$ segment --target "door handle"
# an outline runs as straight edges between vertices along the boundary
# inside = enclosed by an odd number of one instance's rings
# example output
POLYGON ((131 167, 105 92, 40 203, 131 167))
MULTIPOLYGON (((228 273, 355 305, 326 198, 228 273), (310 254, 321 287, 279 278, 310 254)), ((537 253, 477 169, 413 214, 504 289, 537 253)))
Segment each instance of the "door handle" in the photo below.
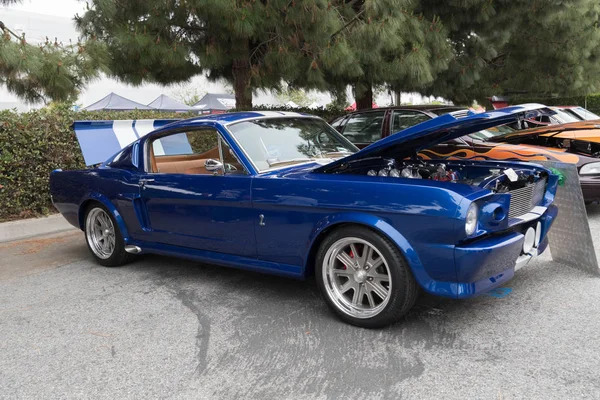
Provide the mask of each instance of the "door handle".
POLYGON ((141 178, 143 179, 139 179, 139 184, 141 188, 144 188, 146 184, 146 183, 150 182, 154 182, 156 180, 152 178, 141 178))

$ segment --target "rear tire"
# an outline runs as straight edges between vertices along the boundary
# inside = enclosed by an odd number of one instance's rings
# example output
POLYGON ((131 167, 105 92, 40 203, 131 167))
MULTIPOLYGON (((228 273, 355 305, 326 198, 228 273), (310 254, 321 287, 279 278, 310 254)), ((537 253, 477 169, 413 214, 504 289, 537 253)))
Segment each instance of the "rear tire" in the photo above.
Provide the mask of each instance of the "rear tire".
POLYGON ((123 265, 132 261, 136 256, 125 251, 125 242, 114 217, 105 206, 99 203, 95 203, 87 208, 85 216, 84 230, 87 244, 89 249, 98 264, 108 267, 115 267, 123 265))
POLYGON ((380 328, 396 322, 411 309, 417 299, 419 288, 408 265, 399 249, 387 238, 365 227, 355 225, 342 227, 332 232, 322 243, 317 254, 315 274, 318 287, 326 303, 341 319, 351 324, 366 328, 380 328))

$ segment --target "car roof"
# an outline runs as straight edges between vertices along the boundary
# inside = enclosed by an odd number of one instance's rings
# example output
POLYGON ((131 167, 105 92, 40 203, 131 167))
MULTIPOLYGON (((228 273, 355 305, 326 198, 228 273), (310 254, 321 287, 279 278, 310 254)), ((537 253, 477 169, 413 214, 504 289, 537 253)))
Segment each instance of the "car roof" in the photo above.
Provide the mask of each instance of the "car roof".
POLYGON ((309 114, 295 112, 271 111, 251 111, 245 112, 235 112, 200 116, 178 121, 170 125, 172 127, 179 124, 186 125, 192 125, 201 122, 214 122, 223 125, 228 125, 232 123, 260 118, 296 117, 315 117, 309 114))
POLYGON ((321 119, 318 117, 310 114, 294 112, 264 111, 250 111, 248 112, 236 112, 210 115, 194 117, 177 121, 163 126, 147 135, 146 137, 150 137, 163 134, 166 131, 170 131, 174 129, 185 129, 192 128, 204 123, 218 124, 224 127, 238 122, 269 118, 288 118, 292 117, 311 118, 321 119))
POLYGON ((430 105, 404 105, 394 106, 380 107, 371 109, 367 109, 359 110, 348 113, 348 114, 352 114, 360 112, 376 111, 383 110, 414 110, 425 111, 448 110, 450 111, 455 110, 464 110, 468 108, 463 106, 445 105, 430 105))

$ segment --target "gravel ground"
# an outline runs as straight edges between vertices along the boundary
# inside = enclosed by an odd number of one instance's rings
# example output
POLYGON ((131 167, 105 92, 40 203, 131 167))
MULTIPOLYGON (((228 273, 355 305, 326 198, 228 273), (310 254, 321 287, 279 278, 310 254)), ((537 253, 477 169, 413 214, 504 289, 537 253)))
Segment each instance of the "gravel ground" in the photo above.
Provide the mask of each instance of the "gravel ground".
MULTIPOLYGON (((341 323, 327 310, 313 282, 301 282, 157 256, 147 256, 126 267, 110 269, 96 265, 89 256, 81 233, 70 234, 0 245, 0 398, 183 398, 206 399, 256 398, 297 399, 346 398, 355 399, 406 398, 485 399, 538 398, 543 399, 600 398, 600 279, 554 262, 547 253, 521 271, 506 287, 492 294, 461 301, 422 296, 413 311, 402 322, 382 330, 365 330, 341 323)), ((588 208, 591 229, 600 255, 600 206, 588 208)))

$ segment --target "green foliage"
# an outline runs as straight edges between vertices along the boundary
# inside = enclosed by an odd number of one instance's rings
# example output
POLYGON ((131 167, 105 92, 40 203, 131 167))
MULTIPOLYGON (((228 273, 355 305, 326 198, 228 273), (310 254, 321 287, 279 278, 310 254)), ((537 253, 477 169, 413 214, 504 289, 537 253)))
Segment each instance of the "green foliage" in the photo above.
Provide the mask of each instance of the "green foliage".
MULTIPOLYGON (((51 203, 48 183, 50 171, 58 168, 69 170, 85 168, 81 150, 71 126, 75 120, 155 119, 187 118, 195 115, 168 113, 149 111, 115 112, 73 112, 69 106, 54 105, 54 107, 23 113, 8 110, 0 112, 0 188, 0 221, 21 218, 33 217, 55 211, 51 203)), ((306 109, 290 109, 271 107, 262 107, 261 110, 298 111, 318 115, 327 120, 343 114, 344 110, 306 109)))
POLYGON ((350 45, 350 50, 353 55, 355 67, 347 72, 330 69, 328 83, 335 88, 343 87, 348 84, 353 84, 358 108, 371 107, 373 95, 372 90, 383 87, 401 91, 422 91, 431 84, 439 72, 446 69, 452 56, 452 48, 447 38, 447 31, 437 16, 426 17, 416 9, 419 2, 404 0, 361 1, 349 1, 342 18, 346 27, 341 34, 350 45))
POLYGON ((346 5, 345 1, 326 2, 322 0, 308 0, 298 1, 280 0, 262 1, 186 0, 177 2, 158 0, 126 0, 118 2, 106 0, 90 0, 88 12, 75 20, 80 31, 88 40, 96 38, 105 45, 106 53, 97 55, 109 64, 112 76, 133 84, 148 82, 167 84, 187 81, 195 75, 206 72, 210 79, 225 79, 233 84, 238 108, 250 108, 253 89, 278 89, 283 81, 301 79, 305 87, 326 87, 324 70, 350 71, 354 70, 352 53, 346 40, 341 36, 332 40, 333 35, 344 27, 339 17, 346 5))
POLYGON ((50 200, 48 182, 50 172, 55 168, 70 169, 78 169, 86 167, 75 134, 70 127, 74 120, 137 119, 181 118, 183 114, 172 114, 144 111, 122 112, 74 112, 65 106, 52 108, 47 108, 26 113, 18 113, 10 110, 0 111, 0 172, 0 220, 29 217, 54 211, 50 200))
POLYGON ((595 0, 519 0, 511 1, 469 0, 459 1, 433 0, 419 3, 419 10, 430 18, 438 16, 447 30, 453 56, 447 70, 437 76, 432 85, 425 88, 425 93, 445 97, 455 102, 468 102, 494 95, 519 95, 546 97, 554 95, 584 95, 598 90, 600 86, 600 31, 598 27, 600 4, 595 0))
POLYGON ((287 85, 283 88, 279 89, 276 93, 277 100, 283 104, 290 102, 290 101, 302 107, 305 107, 316 101, 315 97, 308 94, 305 90, 288 86, 287 85))
POLYGON ((0 22, 0 84, 17 96, 31 102, 45 101, 49 99, 59 101, 73 101, 89 81, 98 77, 99 73, 104 71, 104 66, 99 62, 99 58, 95 56, 101 52, 97 42, 93 41, 87 43, 67 44, 52 42, 47 39, 45 43, 38 45, 29 44, 24 35, 20 37, 14 34, 10 29, 0 22))

